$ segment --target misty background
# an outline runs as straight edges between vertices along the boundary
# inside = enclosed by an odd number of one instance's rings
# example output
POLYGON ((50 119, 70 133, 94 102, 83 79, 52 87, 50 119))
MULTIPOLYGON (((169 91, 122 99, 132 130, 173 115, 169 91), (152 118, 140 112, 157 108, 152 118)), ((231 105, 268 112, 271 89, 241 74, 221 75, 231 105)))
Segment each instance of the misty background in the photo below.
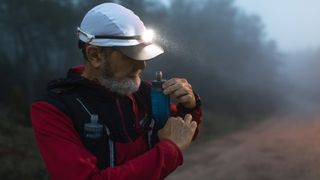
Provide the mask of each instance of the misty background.
POLYGON ((34 141, 29 116, 30 103, 45 91, 46 83, 52 79, 65 76, 68 69, 73 66, 84 62, 81 54, 77 47, 77 40, 76 29, 86 12, 94 6, 103 2, 117 2, 134 11, 144 22, 146 26, 155 30, 157 34, 156 41, 164 47, 166 53, 149 62, 142 79, 149 80, 154 79, 155 71, 162 70, 165 78, 180 77, 186 78, 193 86, 194 90, 200 94, 205 112, 200 137, 203 141, 238 129, 273 116, 300 112, 305 113, 315 113, 319 110, 320 98, 319 68, 320 48, 305 49, 292 52, 283 52, 276 42, 267 35, 264 22, 258 15, 247 12, 237 6, 233 0, 187 0, 183 1, 175 0, 168 1, 132 0, 103 1, 99 0, 84 1, 74 0, 70 1, 56 0, 1 0, 0 5, 0 30, 1 34, 0 49, 0 77, 1 81, 0 100, 0 175, 9 179, 16 179, 22 176, 26 179, 43 179, 47 177, 44 167, 34 141))

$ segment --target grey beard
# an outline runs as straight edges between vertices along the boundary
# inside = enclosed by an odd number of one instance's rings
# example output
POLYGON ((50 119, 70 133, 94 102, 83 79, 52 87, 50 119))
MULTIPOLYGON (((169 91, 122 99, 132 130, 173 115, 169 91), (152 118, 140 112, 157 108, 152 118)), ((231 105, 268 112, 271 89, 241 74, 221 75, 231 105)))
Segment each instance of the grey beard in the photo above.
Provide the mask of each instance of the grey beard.
POLYGON ((102 77, 100 83, 101 81, 101 85, 113 92, 117 93, 121 95, 128 95, 133 93, 137 91, 139 88, 141 81, 140 77, 139 79, 138 77, 137 83, 135 80, 128 78, 119 81, 112 79, 114 78, 106 77, 102 77))

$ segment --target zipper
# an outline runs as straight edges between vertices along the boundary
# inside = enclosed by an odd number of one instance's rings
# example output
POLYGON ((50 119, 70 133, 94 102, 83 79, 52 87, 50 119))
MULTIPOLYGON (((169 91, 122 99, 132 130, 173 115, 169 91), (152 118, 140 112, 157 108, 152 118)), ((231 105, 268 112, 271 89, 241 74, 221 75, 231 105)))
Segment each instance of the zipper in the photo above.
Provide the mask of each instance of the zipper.
POLYGON ((132 142, 133 142, 127 131, 127 129, 125 125, 123 112, 121 108, 120 103, 118 98, 116 98, 117 107, 120 114, 121 123, 123 127, 125 135, 127 136, 129 141, 132 142))

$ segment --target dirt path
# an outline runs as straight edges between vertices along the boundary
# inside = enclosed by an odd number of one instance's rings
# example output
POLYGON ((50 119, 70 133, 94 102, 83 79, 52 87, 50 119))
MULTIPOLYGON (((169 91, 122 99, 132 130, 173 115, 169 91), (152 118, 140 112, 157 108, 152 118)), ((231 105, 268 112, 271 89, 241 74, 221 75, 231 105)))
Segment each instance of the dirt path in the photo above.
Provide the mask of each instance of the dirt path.
POLYGON ((194 146, 186 153, 184 165, 166 179, 171 180, 320 180, 320 118, 308 118, 292 117, 288 118, 275 119, 264 122, 250 129, 223 137, 198 146, 194 146))

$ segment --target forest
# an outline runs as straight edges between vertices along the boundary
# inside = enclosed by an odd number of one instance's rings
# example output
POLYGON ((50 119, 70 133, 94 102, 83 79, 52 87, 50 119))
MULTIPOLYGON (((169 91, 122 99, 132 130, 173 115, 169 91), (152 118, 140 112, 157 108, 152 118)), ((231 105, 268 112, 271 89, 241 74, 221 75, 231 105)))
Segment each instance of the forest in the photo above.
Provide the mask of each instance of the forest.
POLYGON ((0 30, 1 34, 0 49, 0 79, 2 83, 0 92, 0 175, 6 179, 47 179, 47 175, 33 136, 29 115, 30 104, 45 92, 47 82, 53 79, 65 76, 69 68, 85 62, 77 46, 78 38, 76 34, 76 30, 86 12, 95 5, 105 2, 116 2, 134 11, 142 20, 146 26, 155 30, 157 43, 164 47, 165 53, 149 63, 143 75, 144 80, 153 80, 155 71, 162 70, 165 78, 178 77, 186 78, 193 86, 194 90, 200 94, 205 112, 200 136, 203 141, 235 130, 280 113, 286 113, 293 108, 292 102, 302 102, 297 97, 296 93, 311 100, 316 105, 320 100, 312 98, 319 93, 315 89, 318 85, 309 86, 310 78, 318 74, 313 65, 318 62, 314 61, 319 56, 320 52, 312 52, 307 65, 303 66, 309 74, 303 79, 291 69, 299 71, 301 67, 298 60, 295 64, 288 65, 288 59, 293 56, 287 56, 279 51, 275 42, 266 38, 263 24, 258 16, 246 13, 235 6, 233 0, 188 0, 184 1, 172 0, 167 2, 146 0, 126 0, 108 1, 94 0, 86 1, 72 0, 68 1, 58 0, 1 0, 0 5, 0 30), (296 89, 299 86, 310 87, 305 90, 296 89), (294 78, 288 75, 295 75, 300 77, 294 78))

